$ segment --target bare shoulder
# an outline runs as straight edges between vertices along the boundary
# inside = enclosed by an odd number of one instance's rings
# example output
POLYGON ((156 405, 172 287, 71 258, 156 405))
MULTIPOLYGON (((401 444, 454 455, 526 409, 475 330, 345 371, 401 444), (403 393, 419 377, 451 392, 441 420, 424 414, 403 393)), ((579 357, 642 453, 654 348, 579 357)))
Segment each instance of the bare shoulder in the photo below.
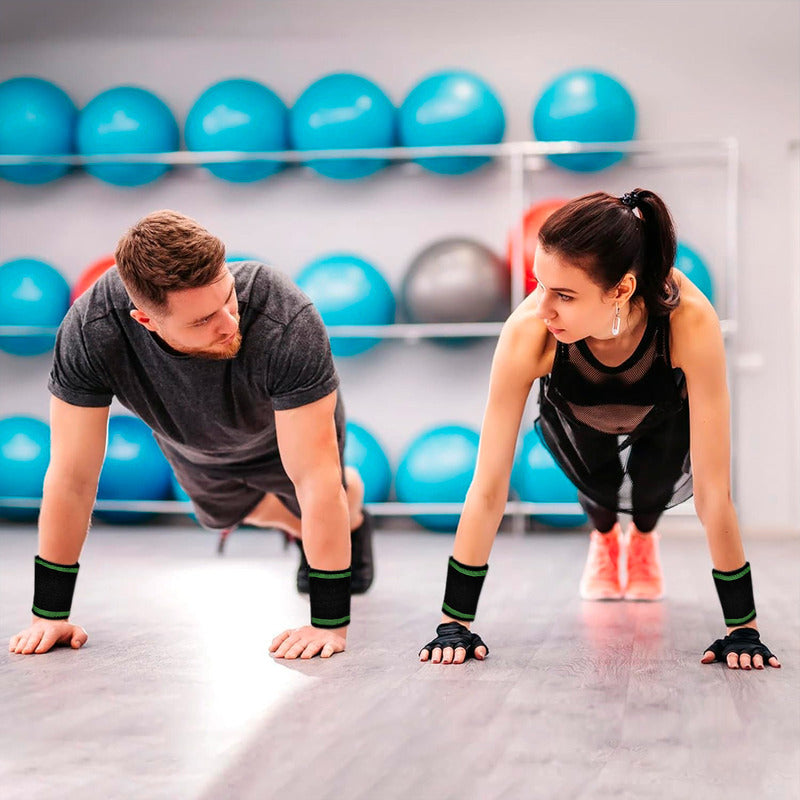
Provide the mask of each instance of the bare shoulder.
POLYGON ((705 360, 713 353, 724 355, 720 322, 715 310, 703 293, 684 275, 677 269, 672 270, 680 288, 680 303, 670 316, 670 348, 672 364, 676 367, 685 368, 700 359, 705 360))
POLYGON ((518 306, 505 322, 497 348, 497 357, 521 370, 526 376, 532 379, 548 374, 551 370, 555 353, 556 341, 542 320, 535 315, 535 305, 526 301, 518 306))

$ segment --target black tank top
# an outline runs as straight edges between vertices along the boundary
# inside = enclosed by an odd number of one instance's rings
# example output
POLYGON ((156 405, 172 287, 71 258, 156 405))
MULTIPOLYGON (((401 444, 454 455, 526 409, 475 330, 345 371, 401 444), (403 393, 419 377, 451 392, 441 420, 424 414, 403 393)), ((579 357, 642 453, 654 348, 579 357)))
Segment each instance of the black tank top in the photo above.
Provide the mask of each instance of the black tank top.
POLYGON ((689 410, 685 378, 681 369, 672 368, 669 350, 669 316, 651 317, 641 340, 633 354, 624 363, 614 367, 603 364, 593 355, 585 340, 567 344, 558 342, 551 373, 540 380, 539 415, 536 425, 545 444, 572 482, 589 498, 605 508, 626 512, 655 512, 684 501, 692 494, 691 466, 689 459, 689 410))

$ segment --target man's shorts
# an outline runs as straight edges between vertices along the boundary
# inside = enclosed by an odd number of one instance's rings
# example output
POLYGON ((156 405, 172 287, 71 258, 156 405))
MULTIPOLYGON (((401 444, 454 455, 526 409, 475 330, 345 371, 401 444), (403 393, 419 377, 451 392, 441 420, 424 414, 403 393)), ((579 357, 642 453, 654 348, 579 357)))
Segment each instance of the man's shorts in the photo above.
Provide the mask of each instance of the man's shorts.
MULTIPOLYGON (((186 462, 171 463, 177 479, 192 501, 198 522, 205 527, 215 531, 234 527, 242 522, 268 493, 275 494, 288 510, 300 518, 301 512, 294 485, 286 472, 277 453, 274 457, 257 466, 249 465, 238 468, 234 466, 221 468, 190 464, 186 462)), ((344 415, 337 407, 336 428, 340 462, 344 467, 345 424, 344 415)), ((346 483, 343 469, 342 482, 346 488, 346 483)))

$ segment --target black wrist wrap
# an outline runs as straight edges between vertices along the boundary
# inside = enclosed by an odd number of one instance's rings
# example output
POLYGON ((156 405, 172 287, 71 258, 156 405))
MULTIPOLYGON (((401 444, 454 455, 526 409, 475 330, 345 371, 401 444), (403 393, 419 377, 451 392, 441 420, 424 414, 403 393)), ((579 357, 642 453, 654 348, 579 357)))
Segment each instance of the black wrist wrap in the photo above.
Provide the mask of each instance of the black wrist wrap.
POLYGON ((37 555, 35 559, 34 594, 32 612, 36 616, 53 620, 63 620, 69 618, 73 595, 79 569, 79 563, 68 565, 57 564, 43 559, 37 555))
POLYGON ((330 571, 320 570, 309 567, 309 589, 311 616, 311 626, 330 629, 350 625, 351 569, 330 571))
POLYGON ((443 613, 457 620, 474 621, 479 598, 483 583, 488 570, 488 564, 481 567, 470 566, 462 564, 450 556, 448 566, 445 593, 442 608, 443 613))
POLYGON ((733 571, 728 572, 712 569, 712 574, 723 611, 725 624, 729 626, 742 625, 753 620, 756 616, 750 564, 746 562, 743 566, 733 571))

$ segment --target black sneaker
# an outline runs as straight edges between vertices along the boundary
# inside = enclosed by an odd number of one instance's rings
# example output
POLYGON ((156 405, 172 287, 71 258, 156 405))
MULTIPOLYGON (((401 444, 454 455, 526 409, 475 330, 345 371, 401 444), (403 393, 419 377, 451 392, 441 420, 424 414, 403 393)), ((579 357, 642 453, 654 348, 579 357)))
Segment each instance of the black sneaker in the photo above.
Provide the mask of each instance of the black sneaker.
MULTIPOLYGON (((351 594, 362 594, 368 591, 374 579, 374 570, 372 545, 373 523, 371 516, 366 510, 362 510, 363 520, 361 525, 351 532, 351 553, 352 563, 351 594)), ((296 581, 297 591, 302 594, 309 594, 309 565, 304 553, 301 540, 295 539, 296 543, 300 552, 300 562, 298 567, 296 581)))
POLYGON ((362 594, 368 591, 374 580, 374 571, 372 542, 373 534, 373 519, 367 510, 362 509, 363 519, 362 524, 356 529, 351 532, 352 565, 351 594, 362 594))
POLYGON ((300 553, 300 562, 298 567, 296 581, 297 591, 302 594, 309 594, 309 566, 302 545, 301 539, 294 539, 297 545, 300 553))

